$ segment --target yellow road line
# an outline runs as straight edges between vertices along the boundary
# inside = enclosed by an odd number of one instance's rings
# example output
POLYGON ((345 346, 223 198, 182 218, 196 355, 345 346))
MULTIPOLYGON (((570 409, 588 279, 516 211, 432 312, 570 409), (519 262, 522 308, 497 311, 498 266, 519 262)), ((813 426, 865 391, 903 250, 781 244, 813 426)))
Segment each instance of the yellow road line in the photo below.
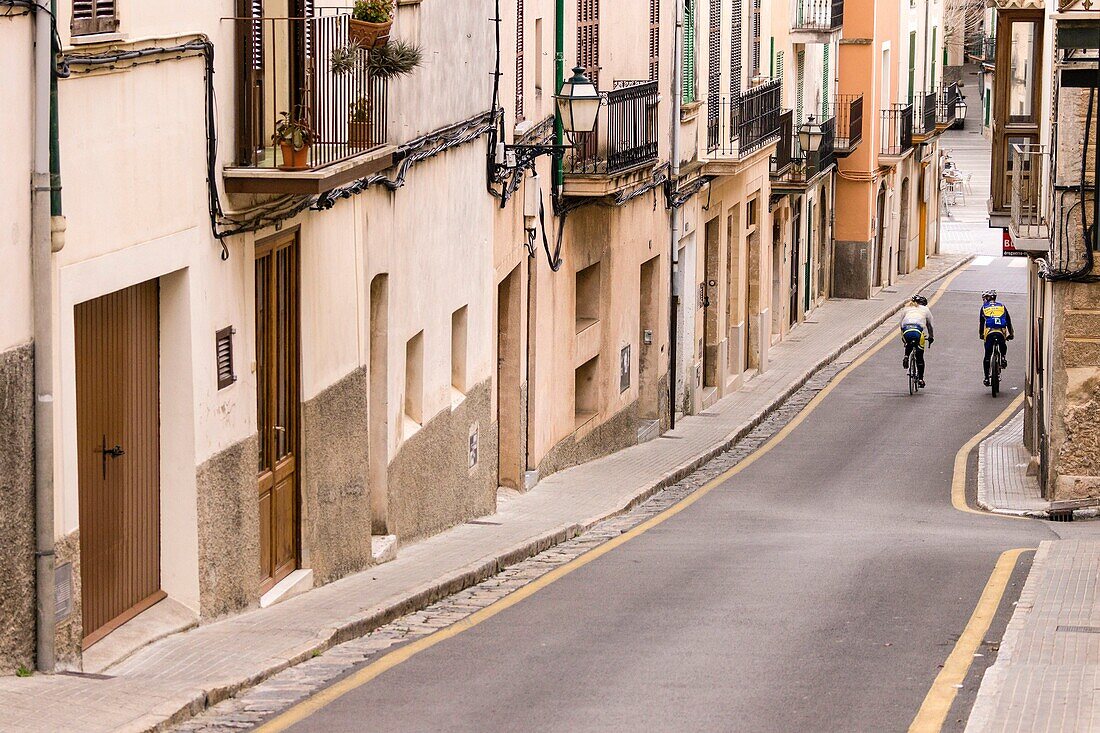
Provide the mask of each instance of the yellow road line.
MULTIPOLYGON (((750 466, 769 452, 795 430, 847 376, 898 337, 891 332, 840 371, 793 419, 756 451, 682 500, 639 525, 540 577, 490 605, 451 625, 387 654, 351 675, 291 708, 256 729, 258 733, 279 733, 300 722, 349 692, 365 684, 408 659, 489 619, 513 606, 563 577, 597 559, 682 512, 716 488, 750 466)), ((964 271, 961 267, 948 277, 930 300, 930 305, 938 301, 954 279, 964 271)))
POLYGON ((999 607, 1011 575, 1022 553, 1031 551, 1035 548, 1021 548, 1004 552, 1000 556, 971 617, 959 639, 933 683, 909 729, 909 733, 939 733, 953 703, 974 659, 974 655, 983 639, 999 607))
POLYGON ((955 457, 951 491, 952 505, 957 511, 980 514, 987 516, 1011 516, 1018 519, 1025 518, 1012 515, 994 515, 968 506, 966 500, 967 468, 968 458, 971 451, 1020 408, 1026 396, 1022 394, 1016 398, 990 423, 960 448, 955 457))

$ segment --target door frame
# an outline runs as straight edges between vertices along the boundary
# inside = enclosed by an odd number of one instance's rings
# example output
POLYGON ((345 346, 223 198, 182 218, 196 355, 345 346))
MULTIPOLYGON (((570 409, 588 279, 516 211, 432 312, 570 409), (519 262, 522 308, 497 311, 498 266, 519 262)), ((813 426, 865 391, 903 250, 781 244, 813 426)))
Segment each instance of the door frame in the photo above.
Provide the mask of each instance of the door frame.
MULTIPOLYGON (((301 493, 302 461, 300 433, 302 395, 301 372, 301 288, 300 227, 295 226, 256 242, 253 259, 253 270, 255 274, 255 263, 264 257, 273 256, 281 249, 294 248, 293 271, 293 313, 291 317, 293 332, 290 345, 294 350, 291 374, 293 383, 288 390, 293 399, 288 400, 287 405, 293 416, 292 425, 287 432, 289 452, 293 457, 293 465, 290 471, 294 476, 293 487, 295 508, 291 532, 294 539, 294 547, 290 562, 281 567, 286 571, 280 575, 280 567, 273 567, 271 576, 263 576, 259 591, 261 596, 302 565, 301 521, 302 509, 301 493)), ((267 432, 257 419, 257 433, 270 432, 269 436, 259 435, 259 441, 269 441, 268 454, 274 456, 274 428, 267 432)), ((275 354, 275 331, 268 328, 268 353, 275 354)), ((256 379, 257 409, 261 398, 261 374, 257 368, 256 379)), ((265 473, 257 474, 257 501, 263 490, 265 473)), ((269 414, 274 415, 271 402, 273 395, 267 395, 269 414)), ((275 471, 273 466, 271 472, 272 491, 275 484, 275 471)), ((260 324, 256 321, 256 341, 260 335, 260 324)), ((253 290, 255 296, 256 284, 254 279, 253 290)))

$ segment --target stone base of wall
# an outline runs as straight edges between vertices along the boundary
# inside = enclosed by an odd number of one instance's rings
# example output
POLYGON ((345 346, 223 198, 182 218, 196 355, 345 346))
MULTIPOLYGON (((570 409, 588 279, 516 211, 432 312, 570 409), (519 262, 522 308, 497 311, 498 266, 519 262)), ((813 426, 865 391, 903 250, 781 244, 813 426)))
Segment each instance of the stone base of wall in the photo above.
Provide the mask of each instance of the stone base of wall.
POLYGON ((574 435, 567 437, 551 449, 539 464, 539 477, 543 479, 556 472, 588 461, 608 455, 624 448, 637 444, 638 417, 637 402, 633 402, 618 413, 598 426, 578 440, 574 435))
POLYGON ((371 521, 368 491, 367 374, 366 369, 358 369, 302 406, 302 463, 301 484, 303 549, 317 584, 326 583, 366 567, 371 561, 371 521))
POLYGON ((1053 501, 1064 501, 1100 498, 1100 476, 1078 476, 1062 475, 1057 478, 1053 501))
POLYGON ((199 466, 196 479, 198 527, 200 615, 206 621, 256 605, 259 599, 260 547, 259 508, 257 497, 258 440, 255 435, 222 451, 199 466))
POLYGON ((35 633, 35 575, 34 445, 33 346, 29 344, 0 353, 0 427, 4 448, 0 453, 0 576, 3 580, 0 584, 0 674, 11 674, 21 666, 31 669, 34 665, 35 633))
POLYGON ((55 652, 56 666, 58 670, 80 670, 83 636, 82 613, 80 545, 79 529, 55 542, 55 567, 60 567, 68 563, 72 565, 71 574, 72 581, 71 589, 72 605, 70 615, 57 623, 55 630, 55 652))
POLYGON ((497 478, 496 429, 491 410, 491 379, 469 389, 464 400, 456 408, 436 415, 404 443, 390 463, 388 477, 388 517, 391 531, 403 542, 432 535, 466 520, 492 513, 496 505, 497 478), (478 436, 478 462, 473 468, 469 467, 470 431, 476 422, 478 436))
POLYGON ((833 297, 865 299, 870 297, 871 291, 871 241, 843 241, 837 240, 834 247, 834 258, 832 292, 833 297))

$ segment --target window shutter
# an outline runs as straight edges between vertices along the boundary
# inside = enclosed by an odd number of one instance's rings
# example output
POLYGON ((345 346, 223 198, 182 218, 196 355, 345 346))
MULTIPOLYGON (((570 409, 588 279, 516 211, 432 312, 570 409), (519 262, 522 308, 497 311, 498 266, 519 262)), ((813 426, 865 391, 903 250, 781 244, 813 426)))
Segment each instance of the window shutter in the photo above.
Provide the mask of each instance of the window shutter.
POLYGON ((237 379, 234 371, 233 354, 233 335, 236 331, 231 327, 226 327, 216 332, 216 354, 217 376, 217 388, 220 390, 235 383, 237 379))
POLYGON ((933 26, 932 33, 931 53, 929 54, 931 58, 931 78, 929 88, 925 91, 929 93, 935 91, 936 87, 936 56, 937 34, 938 28, 933 26))
POLYGON ((822 102, 821 119, 826 120, 829 116, 830 78, 830 45, 826 43, 823 47, 823 62, 822 85, 822 102))
POLYGON ((599 0, 578 0, 577 51, 579 65, 583 67, 588 78, 599 88, 598 80, 599 70, 599 0))
POLYGON ((114 32, 118 27, 115 0, 73 0, 72 7, 71 29, 72 35, 85 35, 99 33, 114 32))
POLYGON ((682 102, 687 103, 695 102, 695 0, 685 0, 685 11, 683 29, 682 73, 682 102))
POLYGON ((752 72, 754 77, 760 75, 761 67, 761 0, 752 0, 753 4, 752 17, 752 72))
POLYGON ((708 108, 708 119, 713 123, 719 120, 721 84, 720 73, 721 45, 721 12, 722 4, 721 0, 710 0, 709 7, 708 60, 707 100, 708 108))
MULTIPOLYGON (((524 0, 517 0, 517 24, 516 47, 515 94, 515 117, 517 122, 525 119, 524 110, 524 91, 525 79, 524 58, 525 54, 524 49, 524 0)), ((536 59, 536 63, 541 62, 536 59)))
POLYGON ((743 71, 742 64, 743 47, 742 26, 742 5, 747 0, 734 0, 733 7, 733 16, 731 26, 730 82, 730 89, 731 103, 736 110, 741 96, 743 71))
POLYGON ((649 80, 654 81, 659 80, 660 37, 659 33, 660 27, 660 0, 650 0, 650 14, 649 18, 650 22, 649 35, 649 80))
POLYGON ((796 124, 801 125, 803 121, 804 107, 805 56, 805 51, 801 50, 797 52, 796 75, 796 83, 797 87, 796 96, 796 124))

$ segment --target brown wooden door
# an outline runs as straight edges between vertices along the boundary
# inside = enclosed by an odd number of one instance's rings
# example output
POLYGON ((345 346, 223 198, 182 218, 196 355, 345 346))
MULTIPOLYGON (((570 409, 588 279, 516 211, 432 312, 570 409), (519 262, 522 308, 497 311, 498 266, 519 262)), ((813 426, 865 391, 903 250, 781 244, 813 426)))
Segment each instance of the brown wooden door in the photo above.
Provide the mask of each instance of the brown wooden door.
POLYGON ((159 426, 159 328, 158 285, 155 279, 75 306, 78 467, 82 613, 85 648, 165 596, 160 587, 159 426))
POLYGON ((298 565, 298 501, 297 466, 299 415, 298 361, 299 348, 298 253, 295 234, 291 233, 258 245, 256 257, 257 391, 259 446, 259 464, 258 491, 261 549, 261 593, 265 592, 292 572, 298 565))

